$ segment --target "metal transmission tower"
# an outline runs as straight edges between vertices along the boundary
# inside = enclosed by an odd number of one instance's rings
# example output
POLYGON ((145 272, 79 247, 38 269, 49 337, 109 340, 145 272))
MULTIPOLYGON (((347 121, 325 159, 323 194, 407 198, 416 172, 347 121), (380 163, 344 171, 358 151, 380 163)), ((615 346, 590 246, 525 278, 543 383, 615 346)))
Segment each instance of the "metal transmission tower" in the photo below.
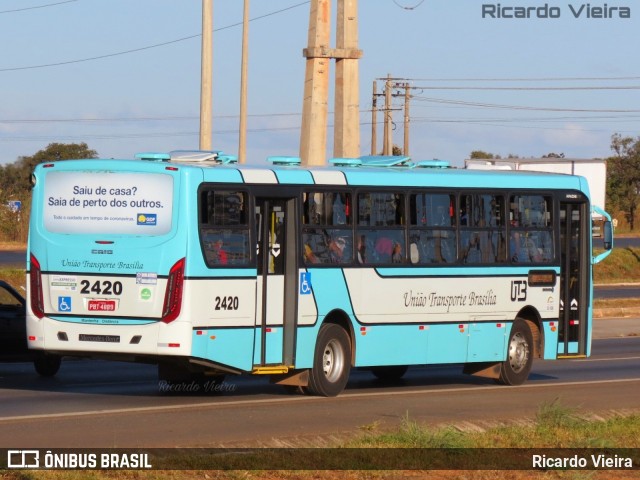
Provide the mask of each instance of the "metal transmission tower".
POLYGON ((338 22, 336 32, 336 49, 329 48, 330 30, 331 0, 311 0, 308 47, 302 51, 307 60, 306 65, 300 148, 300 156, 304 164, 313 165, 323 165, 326 161, 326 150, 328 103, 329 69, 331 59, 336 59, 334 143, 334 157, 360 157, 359 110, 359 88, 358 59, 362 57, 362 51, 358 49, 357 0, 338 0, 338 22))

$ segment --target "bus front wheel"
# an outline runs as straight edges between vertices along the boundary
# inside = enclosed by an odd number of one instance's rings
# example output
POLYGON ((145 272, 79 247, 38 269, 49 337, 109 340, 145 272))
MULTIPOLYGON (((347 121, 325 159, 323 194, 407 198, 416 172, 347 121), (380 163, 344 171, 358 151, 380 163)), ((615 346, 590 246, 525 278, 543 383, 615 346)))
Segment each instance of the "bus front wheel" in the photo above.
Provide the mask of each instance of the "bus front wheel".
POLYGON ((350 372, 351 353, 349 337, 343 328, 335 324, 324 324, 320 329, 317 340, 314 356, 313 366, 310 372, 308 386, 309 392, 315 395, 330 397, 338 395, 346 387, 350 372))
POLYGON ((520 385, 526 381, 531 371, 533 360, 533 336, 531 330, 525 320, 518 318, 513 324, 509 336, 507 358, 501 365, 498 382, 506 385, 520 385))

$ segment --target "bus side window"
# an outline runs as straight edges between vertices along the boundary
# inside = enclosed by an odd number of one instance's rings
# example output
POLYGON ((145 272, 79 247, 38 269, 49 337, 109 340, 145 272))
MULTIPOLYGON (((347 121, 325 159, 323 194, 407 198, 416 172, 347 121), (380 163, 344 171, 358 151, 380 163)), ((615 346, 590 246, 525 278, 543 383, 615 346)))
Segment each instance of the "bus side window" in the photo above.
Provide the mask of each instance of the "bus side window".
POLYGON ((364 245, 367 253, 366 263, 378 264, 401 263, 405 263, 405 252, 403 247, 404 243, 404 230, 377 230, 367 230, 367 243, 364 245))
POLYGON ((342 264, 351 263, 352 259, 352 244, 350 230, 346 231, 341 229, 305 229, 302 236, 303 248, 303 257, 304 263, 308 265, 319 264, 342 264))
POLYGON ((302 233, 302 259, 305 265, 323 264, 345 264, 353 262, 353 234, 351 216, 351 194, 347 192, 324 192, 310 191, 303 193, 303 203, 302 222, 304 226, 302 233))
POLYGON ((350 194, 346 193, 322 192, 305 192, 303 195, 303 224, 308 225, 331 226, 346 226, 351 224, 350 217, 350 194))
POLYGON ((505 261, 505 243, 502 231, 481 230, 479 231, 474 230, 472 231, 461 231, 461 260, 465 263, 481 263, 485 264, 496 263, 501 263, 505 261))
MULTIPOLYGON (((448 193, 432 192, 427 191, 411 194, 409 204, 410 210, 409 214, 411 229, 409 233, 410 242, 409 249, 409 261, 413 264, 433 264, 452 263, 456 261, 457 250, 456 211, 456 199, 454 195, 448 193)), ((464 211, 461 207, 460 212, 464 211)))
POLYGON ((404 263, 406 259, 405 236, 405 196, 399 193, 387 192, 358 193, 357 227, 356 236, 358 240, 357 251, 359 263, 378 264, 404 263))
POLYGON ((203 188, 199 197, 200 225, 199 231, 203 257, 208 267, 216 267, 229 264, 236 265, 244 265, 250 263, 249 234, 249 225, 246 207, 246 192, 222 190, 217 190, 212 187, 203 188))
POLYGON ((227 253, 224 248, 223 240, 220 238, 214 241, 207 242, 206 247, 206 253, 207 257, 212 263, 217 264, 221 264, 225 265, 228 264, 228 257, 227 253))
POLYGON ((324 236, 318 229, 308 229, 303 232, 303 256, 306 264, 312 264, 327 263, 322 260, 328 256, 328 251, 324 236))
POLYGON ((484 264, 501 263, 507 261, 505 197, 501 195, 485 194, 466 194, 461 196, 460 238, 461 242, 460 260, 464 263, 480 263, 484 264))
POLYGON ((509 199, 509 217, 510 223, 509 246, 509 259, 515 263, 548 263, 554 260, 555 255, 553 238, 552 197, 541 195, 512 195, 509 199))

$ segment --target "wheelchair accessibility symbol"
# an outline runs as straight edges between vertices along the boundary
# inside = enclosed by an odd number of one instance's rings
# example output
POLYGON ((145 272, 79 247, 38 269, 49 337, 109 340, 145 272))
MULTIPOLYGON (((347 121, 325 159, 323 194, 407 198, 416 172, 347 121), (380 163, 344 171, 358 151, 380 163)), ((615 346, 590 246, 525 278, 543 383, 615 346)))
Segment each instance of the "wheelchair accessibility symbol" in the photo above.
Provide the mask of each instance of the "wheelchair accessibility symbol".
POLYGON ((70 312, 71 310, 71 297, 64 297, 60 296, 62 297, 58 297, 58 311, 61 312, 70 312))
POLYGON ((307 272, 301 272, 300 275, 300 294, 302 295, 306 295, 311 294, 311 273, 307 272))

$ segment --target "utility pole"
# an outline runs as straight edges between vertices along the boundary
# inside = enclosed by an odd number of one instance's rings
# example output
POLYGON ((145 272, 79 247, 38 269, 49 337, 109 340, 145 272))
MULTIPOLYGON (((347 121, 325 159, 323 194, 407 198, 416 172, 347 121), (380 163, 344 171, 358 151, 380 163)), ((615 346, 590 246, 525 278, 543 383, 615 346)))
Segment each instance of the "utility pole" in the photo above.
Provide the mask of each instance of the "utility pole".
POLYGON ((404 96, 404 142, 403 155, 409 155, 410 112, 409 110, 411 94, 410 93, 411 87, 409 83, 392 82, 392 77, 388 74, 385 80, 385 87, 383 93, 379 94, 377 91, 377 84, 375 80, 373 84, 372 115, 372 136, 371 155, 377 155, 377 118, 376 113, 378 109, 377 104, 377 98, 383 95, 385 100, 384 113, 384 123, 383 144, 382 155, 393 155, 393 123, 392 110, 400 110, 400 108, 392 108, 392 97, 404 96), (399 92, 393 93, 393 88, 400 89, 404 89, 404 95, 399 92))
POLYGON ((371 155, 377 155, 377 95, 378 97, 377 88, 377 82, 375 79, 373 82, 372 114, 372 118, 371 123, 372 123, 371 142, 371 155))
POLYGON ((246 144, 247 122, 247 114, 248 92, 247 84, 248 80, 248 41, 249 19, 249 0, 244 0, 243 25, 242 51, 241 66, 241 81, 240 104, 239 138, 238 155, 238 159, 239 163, 246 163, 246 144))
POLYGON ((392 142, 392 125, 391 102, 391 98, 392 94, 391 89, 391 81, 389 73, 387 79, 385 83, 385 109, 384 126, 383 149, 383 155, 391 155, 393 143, 392 142))
POLYGON ((212 130, 212 54, 213 50, 212 39, 213 33, 212 29, 213 21, 213 15, 212 0, 202 0, 202 36, 201 59, 201 91, 200 114, 200 137, 199 146, 200 150, 211 150, 212 146, 211 134, 212 130))
POLYGON ((409 83, 404 83, 405 93, 404 116, 404 137, 403 156, 409 156, 409 132, 410 114, 409 110, 410 102, 410 87, 409 83))

